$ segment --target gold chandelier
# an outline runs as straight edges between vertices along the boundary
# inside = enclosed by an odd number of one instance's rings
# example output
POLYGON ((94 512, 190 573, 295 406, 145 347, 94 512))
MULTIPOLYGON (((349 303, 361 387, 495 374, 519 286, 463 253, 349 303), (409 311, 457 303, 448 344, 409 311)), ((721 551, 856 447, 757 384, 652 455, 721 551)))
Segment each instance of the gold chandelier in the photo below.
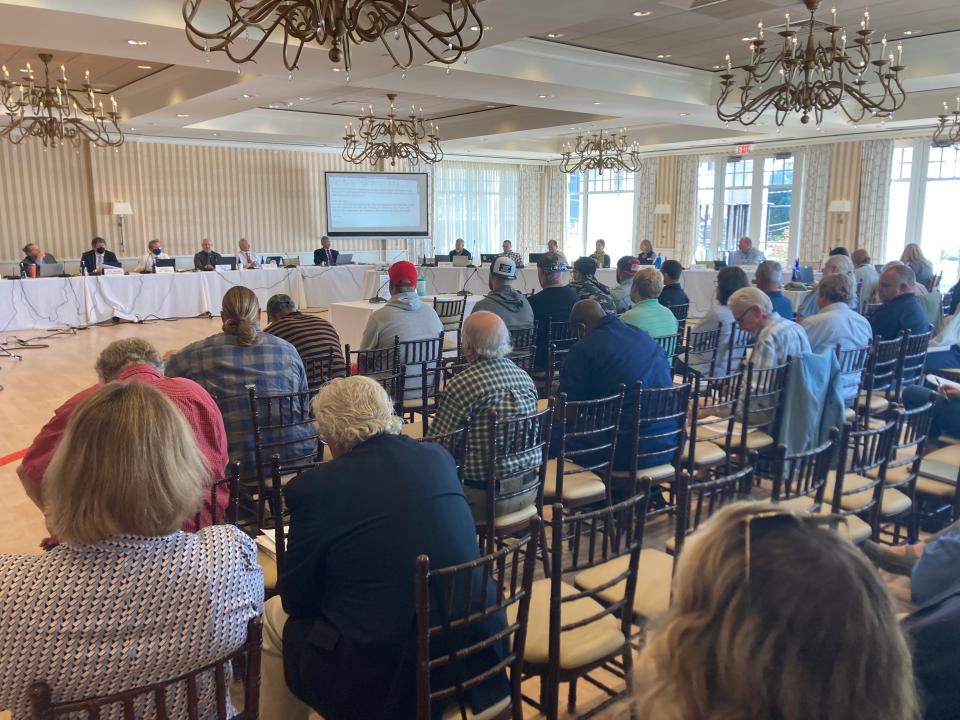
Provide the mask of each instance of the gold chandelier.
POLYGON ((388 94, 390 109, 386 118, 375 118, 372 103, 366 113, 359 118, 359 128, 355 129, 352 122, 345 127, 343 158, 353 164, 375 163, 389 159, 391 166, 395 166, 397 159, 404 160, 415 165, 422 161, 433 164, 443 160, 443 152, 440 146, 439 127, 431 122, 428 130, 422 116, 422 107, 418 114, 412 105, 409 118, 397 118, 395 106, 396 94, 388 94))
POLYGON ((942 148, 953 146, 956 150, 960 150, 960 97, 956 98, 956 109, 950 112, 948 103, 943 102, 944 113, 938 116, 938 125, 934 133, 932 140, 932 146, 942 148))
POLYGON ((810 13, 809 25, 805 40, 791 28, 789 13, 780 35, 784 45, 775 57, 768 57, 762 21, 758 25, 758 35, 751 41, 749 62, 741 68, 745 72, 741 85, 737 87, 730 56, 726 55, 726 72, 720 75, 722 89, 717 105, 718 117, 726 122, 735 121, 751 126, 771 105, 775 110, 775 122, 780 127, 791 112, 801 112, 801 122, 807 124, 812 114, 818 126, 825 110, 841 109, 852 122, 859 122, 867 115, 887 119, 904 105, 906 93, 901 83, 902 61, 902 45, 898 44, 896 58, 892 52, 887 54, 887 37, 882 36, 880 56, 873 60, 870 44, 874 31, 869 28, 869 11, 865 12, 850 46, 845 29, 837 25, 837 12, 832 9, 832 23, 823 29, 830 37, 826 46, 815 41, 815 15, 821 0, 803 0, 810 13), (880 93, 870 94, 867 89, 869 73, 871 82, 879 85, 880 93), (735 107, 726 111, 723 106, 730 101, 735 107))
POLYGON ((605 131, 601 130, 591 136, 578 135, 575 144, 566 143, 563 148, 560 169, 563 173, 571 173, 595 170, 601 173, 606 170, 633 172, 638 171, 640 161, 637 144, 629 144, 624 131, 605 135, 605 131))
POLYGON ((119 115, 116 100, 111 96, 111 109, 107 111, 96 101, 88 70, 80 93, 70 90, 65 68, 61 65, 61 77, 51 83, 49 68, 52 55, 43 52, 39 56, 44 66, 43 84, 38 83, 30 63, 26 63, 27 73, 19 82, 11 80, 7 66, 2 66, 0 84, 0 103, 8 117, 8 124, 0 130, 0 135, 17 145, 30 137, 40 138, 45 148, 58 147, 68 141, 77 146, 84 140, 101 147, 119 147, 125 139, 119 125, 119 115))
POLYGON ((238 64, 251 61, 271 35, 280 28, 283 33, 282 57, 285 67, 291 72, 297 68, 305 44, 311 42, 329 48, 328 55, 331 62, 343 65, 348 74, 351 67, 351 46, 379 40, 393 60, 395 67, 406 69, 413 64, 415 45, 423 49, 436 61, 449 65, 455 63, 464 53, 478 47, 485 28, 474 7, 476 0, 440 0, 441 11, 434 19, 417 12, 418 5, 410 0, 183 0, 182 10, 188 40, 193 46, 206 52, 221 51, 238 64), (198 26, 198 15, 204 3, 226 13, 226 23, 217 29, 205 30, 198 26), (463 33, 468 30, 476 34, 472 39, 466 40, 463 33))

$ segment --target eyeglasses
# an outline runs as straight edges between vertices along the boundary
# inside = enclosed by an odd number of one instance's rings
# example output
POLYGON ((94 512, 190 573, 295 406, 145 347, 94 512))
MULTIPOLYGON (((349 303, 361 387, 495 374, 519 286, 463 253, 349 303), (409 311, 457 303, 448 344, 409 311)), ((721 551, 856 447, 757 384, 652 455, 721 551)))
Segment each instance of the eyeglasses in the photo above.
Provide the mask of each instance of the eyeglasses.
POLYGON ((751 307, 744 311, 740 316, 735 318, 735 319, 738 324, 742 323, 743 319, 752 311, 757 307, 752 305, 751 307))
POLYGON ((770 528, 778 524, 796 523, 798 526, 827 527, 835 530, 841 521, 846 522, 845 517, 836 515, 822 516, 799 516, 783 510, 764 510, 745 516, 742 521, 744 526, 744 546, 745 580, 749 583, 751 575, 751 548, 753 540, 754 526, 770 528))

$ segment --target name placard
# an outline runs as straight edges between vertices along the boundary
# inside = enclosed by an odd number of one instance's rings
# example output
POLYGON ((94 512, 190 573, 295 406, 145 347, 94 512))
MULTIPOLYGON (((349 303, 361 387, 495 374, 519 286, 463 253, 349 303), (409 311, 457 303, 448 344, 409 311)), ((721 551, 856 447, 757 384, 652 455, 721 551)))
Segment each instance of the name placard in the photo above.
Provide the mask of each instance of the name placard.
POLYGON ((124 269, 110 266, 103 266, 103 276, 124 276, 124 269))
POLYGON ((225 272, 232 270, 231 264, 217 264, 214 269, 218 272, 225 272))
POLYGON ((158 274, 174 273, 176 268, 168 266, 161 267, 159 266, 155 268, 155 272, 158 274))

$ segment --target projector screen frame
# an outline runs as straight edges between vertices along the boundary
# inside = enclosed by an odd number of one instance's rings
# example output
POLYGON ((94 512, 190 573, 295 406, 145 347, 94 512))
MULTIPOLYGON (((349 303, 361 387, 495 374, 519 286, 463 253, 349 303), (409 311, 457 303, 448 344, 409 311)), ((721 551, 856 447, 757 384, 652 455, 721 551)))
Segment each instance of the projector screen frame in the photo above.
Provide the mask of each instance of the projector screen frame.
POLYGON ((332 238, 367 238, 371 237, 386 238, 429 238, 431 230, 430 203, 430 174, 425 172, 361 172, 339 171, 324 171, 324 190, 326 235, 332 238), (424 191, 426 196, 426 231, 385 231, 381 230, 361 231, 336 231, 330 229, 330 196, 328 176, 333 175, 338 176, 361 175, 381 176, 421 176, 423 180, 424 191))

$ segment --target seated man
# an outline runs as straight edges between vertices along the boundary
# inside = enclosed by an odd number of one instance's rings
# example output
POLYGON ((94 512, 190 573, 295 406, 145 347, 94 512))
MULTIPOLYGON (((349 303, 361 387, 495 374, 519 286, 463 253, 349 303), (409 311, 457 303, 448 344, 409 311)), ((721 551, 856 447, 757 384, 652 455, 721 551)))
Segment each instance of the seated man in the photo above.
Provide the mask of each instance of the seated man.
POLYGON ((661 270, 664 282, 664 286, 659 297, 659 303, 667 307, 671 307, 683 305, 689 305, 689 300, 680 283, 683 270, 682 266, 677 260, 668 260, 662 263, 661 270))
POLYGON ((618 285, 610 290, 616 306, 616 312, 620 314, 631 308, 633 304, 631 293, 633 279, 641 266, 639 260, 633 256, 624 256, 618 260, 616 271, 616 277, 618 285))
MULTIPOLYGON (((822 278, 834 275, 842 275, 851 279, 854 289, 850 302, 850 307, 854 310, 859 310, 860 305, 856 293, 856 277, 852 261, 849 257, 842 255, 831 255, 822 267, 822 278)), ((797 322, 801 322, 806 318, 811 317, 819 312, 819 306, 817 302, 817 290, 811 290, 802 299, 795 314, 797 322)))
POLYGON ((490 269, 488 284, 491 292, 475 304, 472 312, 487 311, 494 313, 502 319, 509 330, 533 327, 534 319, 533 311, 527 298, 520 292, 512 288, 511 284, 516 278, 516 267, 512 260, 506 257, 498 257, 490 269))
POLYGON ((738 239, 738 250, 730 253, 730 257, 729 264, 739 266, 756 266, 765 260, 764 254, 760 251, 754 248, 751 238, 743 236, 738 239))
POLYGON ((774 312, 788 320, 794 320, 794 311, 791 302, 783 293, 781 288, 782 278, 782 267, 778 262, 767 260, 758 265, 755 277, 755 285, 770 298, 774 312))
POLYGON ((563 264, 570 266, 565 255, 562 251, 559 250, 557 240, 547 240, 547 252, 555 253, 563 264))
POLYGON ((336 265, 339 251, 332 249, 330 238, 325 235, 321 237, 321 248, 314 250, 314 265, 321 266, 332 266, 336 265))
MULTIPOLYGON (((337 378, 322 388, 313 401, 314 418, 333 458, 291 480, 284 491, 290 519, 285 571, 279 576, 279 594, 264 607, 263 679, 259 711, 264 720, 306 720, 311 707, 327 720, 382 718, 413 720, 415 714, 414 573, 417 556, 428 555, 432 569, 473 561, 479 556, 475 528, 452 457, 440 445, 419 442, 400 435, 401 420, 394 415, 392 402, 380 385, 368 377, 337 378)), ((507 627, 502 613, 493 613, 460 633, 437 636, 433 651, 444 655, 483 641, 507 627)), ((500 671, 467 691, 467 708, 478 714, 510 694, 505 674, 500 671)), ((496 665, 507 653, 504 643, 493 643, 485 650, 451 666, 451 677, 436 680, 455 684, 457 671, 472 676, 496 665)), ((465 606, 474 611, 491 591, 478 571, 474 581, 475 602, 457 599, 454 619, 465 606)), ((437 624, 443 614, 435 607, 437 624)))
POLYGON ((574 264, 573 279, 570 284, 580 300, 591 299, 597 301, 606 313, 616 314, 616 304, 608 288, 596 279, 597 263, 592 257, 581 257, 574 264))
MULTIPOLYGON (((834 352, 838 346, 843 350, 866 347, 872 343, 873 334, 869 323, 861 314, 850 308, 849 304, 855 289, 852 280, 844 275, 832 275, 823 278, 817 289, 820 312, 804 320, 802 327, 806 332, 813 353, 834 352)), ((860 385, 859 372, 857 375, 845 374, 841 379, 841 392, 846 403, 850 404, 858 392, 860 385)))
POLYGON ((22 251, 25 255, 24 259, 21 261, 23 265, 40 265, 56 263, 56 259, 52 254, 43 252, 38 245, 31 243, 23 247, 22 251))
POLYGON ((524 266, 522 256, 518 253, 512 251, 512 244, 510 240, 504 240, 502 244, 503 255, 513 260, 518 268, 523 268, 524 266))
MULTIPOLYGON (((72 413, 84 399, 109 382, 140 382, 153 385, 171 400, 183 414, 194 433, 199 449, 209 465, 211 482, 222 478, 228 459, 227 440, 221 412, 212 398, 200 385, 189 379, 164 377, 162 373, 163 362, 158 351, 146 341, 136 337, 114 341, 101 352, 95 365, 99 383, 76 394, 60 406, 32 442, 17 470, 18 475, 28 496, 42 510, 42 483, 45 472, 62 437, 72 413)), ((223 519, 229 498, 229 488, 223 486, 217 497, 218 517, 223 519)), ((209 495, 201 511, 201 526, 209 525, 212 521, 209 495)), ((194 530, 194 517, 189 517, 184 524, 185 529, 194 530)))
POLYGON ((588 257, 592 258, 595 261, 598 268, 609 268, 611 261, 609 256, 605 252, 605 240, 601 239, 598 239, 595 244, 595 252, 588 257))
POLYGON ((104 266, 121 268, 122 266, 116 255, 112 252, 106 249, 106 243, 104 239, 96 236, 91 242, 91 250, 83 252, 80 262, 82 268, 89 274, 98 275, 103 274, 103 270, 104 266))
MULTIPOLYGON (((464 323, 462 335, 463 353, 470 365, 450 380, 445 389, 434 421, 430 428, 432 434, 445 434, 470 424, 464 472, 465 491, 475 517, 479 520, 485 519, 486 461, 491 430, 487 418, 489 411, 495 411, 501 420, 536 413, 538 395, 533 380, 507 357, 511 349, 509 333, 502 320, 491 312, 473 312, 464 323)), ((537 469, 541 459, 539 452, 533 452, 529 458, 512 458, 510 468, 504 468, 505 475, 512 476, 528 466, 531 473, 520 479, 511 477, 499 487, 502 492, 513 492, 530 485, 530 492, 509 498, 496 506, 496 515, 515 512, 533 503, 537 493, 537 469)))
POLYGON ((784 319, 774 312, 770 298, 760 290, 754 287, 746 287, 735 292, 729 299, 729 306, 740 328, 755 337, 755 345, 750 360, 756 368, 766 368, 784 365, 790 357, 800 352, 810 352, 810 345, 805 332, 799 324, 784 319))
POLYGON ((865 249, 857 248, 851 256, 851 260, 854 265, 855 280, 862 285, 862 297, 858 299, 865 306, 870 303, 875 302, 874 297, 879 278, 879 274, 874 266, 870 255, 865 249))
MULTIPOLYGON (((298 311, 296 304, 287 294, 276 294, 269 299, 266 308, 269 325, 264 331, 289 342, 296 348, 305 365, 308 358, 320 356, 332 350, 332 365, 330 369, 331 377, 339 376, 346 373, 340 339, 333 325, 325 319, 314 315, 306 315, 298 311)), ((318 386, 323 379, 308 376, 307 380, 311 387, 318 386)))
MULTIPOLYGON (((614 315, 605 314, 599 304, 591 300, 580 300, 571 311, 571 322, 578 323, 584 327, 585 334, 571 349, 560 372, 560 390, 572 401, 595 399, 615 394, 621 382, 626 388, 620 422, 620 433, 616 450, 614 469, 620 471, 630 470, 632 429, 636 410, 636 381, 643 381, 644 388, 662 388, 672 386, 672 374, 664 351, 648 334, 624 323, 614 315)), ((671 431, 666 425, 662 429, 652 426, 644 426, 644 433, 652 434, 671 431)), ((659 458, 653 457, 645 467, 669 463, 672 458, 666 457, 659 458)), ((647 445, 642 452, 655 452, 658 448, 647 445)), ((668 437, 663 447, 673 445, 668 437)))
POLYGON ((472 259, 471 253, 464 248, 464 240, 458 237, 455 242, 455 249, 450 251, 449 256, 451 263, 455 255, 465 257, 469 260, 472 259))
POLYGON ((874 334, 884 340, 891 340, 901 335, 904 329, 912 335, 926 333, 930 328, 929 319, 917 300, 913 290, 915 275, 912 269, 901 263, 891 263, 884 270, 879 279, 877 289, 882 305, 874 310, 870 322, 874 334))
POLYGON ((157 239, 153 239, 148 244, 146 253, 142 255, 134 271, 138 273, 150 273, 155 272, 156 265, 156 261, 160 259, 169 259, 169 255, 163 252, 161 242, 157 239))
MULTIPOLYGON (((376 349, 393 347, 395 337, 399 336, 401 342, 439 337, 443 329, 443 324, 433 307, 422 302, 416 291, 418 272, 416 266, 407 261, 398 261, 388 269, 390 300, 379 309, 370 315, 363 333, 359 349, 376 349)), ((406 366, 405 395, 408 399, 420 397, 422 392, 422 367, 418 364, 411 364, 406 366)))
POLYGON ((663 288, 663 276, 661 271, 652 266, 642 266, 634 277, 631 292, 631 298, 635 305, 621 316, 623 322, 645 331, 653 338, 675 335, 678 331, 678 320, 670 309, 660 304, 659 298, 663 288))
POLYGON ((915 544, 887 547, 866 539, 861 546, 865 554, 881 569, 894 574, 909 576, 912 600, 918 604, 924 604, 946 591, 960 579, 960 520, 935 533, 925 540, 915 544))
POLYGON ((256 269, 261 266, 256 256, 252 253, 250 243, 245 239, 241 238, 238 244, 239 250, 237 254, 237 259, 238 267, 244 269, 256 269))
POLYGON ((202 250, 194 255, 194 265, 196 270, 201 271, 213 271, 222 258, 221 255, 213 250, 213 242, 208 238, 202 239, 202 250))
POLYGON ((565 283, 567 267, 556 254, 548 252, 540 256, 537 262, 538 277, 542 290, 529 298, 529 302, 538 325, 537 342, 536 367, 542 368, 546 365, 547 348, 549 333, 548 322, 567 322, 572 308, 579 298, 575 290, 565 283))

